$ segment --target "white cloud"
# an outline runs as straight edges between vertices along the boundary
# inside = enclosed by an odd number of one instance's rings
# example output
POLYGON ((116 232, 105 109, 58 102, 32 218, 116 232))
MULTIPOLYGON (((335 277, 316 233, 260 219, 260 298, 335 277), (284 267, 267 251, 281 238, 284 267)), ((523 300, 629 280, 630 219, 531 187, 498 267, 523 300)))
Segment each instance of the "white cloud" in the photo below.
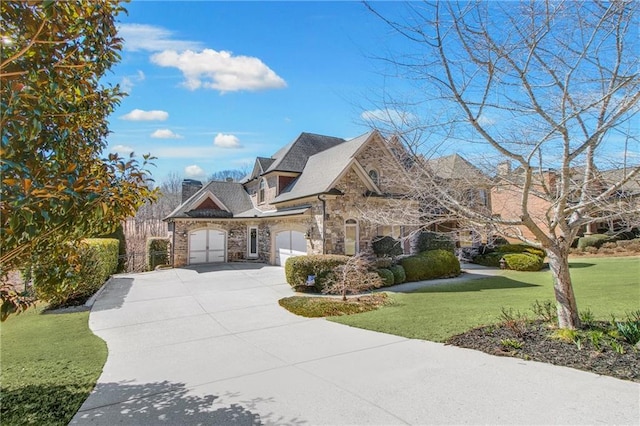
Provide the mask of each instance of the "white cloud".
POLYGON ((403 111, 392 109, 376 109, 362 112, 361 118, 368 121, 375 121, 389 123, 404 123, 415 120, 416 116, 411 113, 403 111))
POLYGON ((129 121, 163 121, 167 119, 169 115, 166 111, 158 110, 145 111, 139 109, 135 109, 119 118, 129 121))
POLYGON ((240 148, 241 146, 239 140, 235 135, 218 133, 214 139, 214 145, 218 147, 225 148, 240 148))
POLYGON ((116 145, 111 148, 111 152, 119 154, 123 156, 131 154, 134 150, 131 146, 121 145, 116 145))
POLYGON ((169 129, 157 129, 150 135, 152 138, 167 139, 181 139, 184 137, 180 135, 175 133, 169 129))
POLYGON ((286 87, 286 82, 258 58, 245 56, 233 56, 231 52, 225 51, 217 51, 210 49, 205 49, 200 52, 189 50, 179 53, 175 50, 167 50, 152 55, 151 61, 160 66, 178 68, 183 74, 185 78, 183 85, 191 90, 202 88, 217 90, 223 93, 228 92, 245 90, 252 91, 281 88, 286 87))
POLYGON ((123 76, 119 84, 122 91, 126 93, 130 93, 135 85, 145 80, 146 77, 142 70, 138 70, 138 71, 135 75, 123 76))
POLYGON ((206 173, 205 172, 200 166, 196 165, 191 165, 186 167, 185 166, 184 172, 185 176, 189 178, 201 178, 205 177, 206 173))
POLYGON ((478 119, 477 123, 483 126, 490 126, 495 124, 496 122, 496 120, 492 118, 485 115, 481 115, 478 119))
POLYGON ((178 50, 197 49, 201 48, 201 43, 193 41, 181 40, 177 40, 172 38, 174 34, 173 32, 164 28, 156 26, 141 24, 121 24, 118 28, 118 35, 124 39, 124 49, 130 51, 147 51, 156 52, 166 50, 178 50))

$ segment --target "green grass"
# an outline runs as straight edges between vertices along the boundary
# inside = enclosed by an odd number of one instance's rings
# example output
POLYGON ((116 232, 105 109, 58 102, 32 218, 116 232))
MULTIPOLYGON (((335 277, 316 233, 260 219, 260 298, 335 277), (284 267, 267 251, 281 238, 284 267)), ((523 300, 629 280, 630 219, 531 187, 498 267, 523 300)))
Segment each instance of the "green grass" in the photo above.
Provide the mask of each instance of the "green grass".
POLYGON ((64 425, 68 423, 92 390, 101 372, 107 356, 106 344, 91 332, 88 326, 89 311, 60 314, 42 314, 42 306, 10 318, 2 324, 0 329, 1 381, 0 396, 2 425, 35 424, 64 425))
MULTIPOLYGON (((392 294, 393 304, 374 311, 347 316, 331 318, 335 322, 353 326, 408 337, 436 341, 444 341, 450 337, 478 326, 498 323, 502 307, 525 311, 533 317, 530 309, 535 300, 555 300, 550 271, 545 270, 538 272, 506 271, 500 276, 451 285, 444 285, 425 288, 409 294, 392 294)), ((637 310, 640 302, 640 259, 636 257, 618 258, 580 258, 571 261, 571 273, 579 311, 590 309, 596 319, 610 320, 612 314, 622 318, 626 312, 637 310)))

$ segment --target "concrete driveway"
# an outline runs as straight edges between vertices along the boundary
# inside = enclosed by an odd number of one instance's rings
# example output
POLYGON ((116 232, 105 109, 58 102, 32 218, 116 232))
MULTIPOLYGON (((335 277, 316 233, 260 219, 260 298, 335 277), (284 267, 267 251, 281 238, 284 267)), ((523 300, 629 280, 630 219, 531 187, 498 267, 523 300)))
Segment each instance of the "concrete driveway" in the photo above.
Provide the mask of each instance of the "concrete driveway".
POLYGON ((304 425, 381 424, 638 424, 640 417, 640 385, 557 366, 493 356, 474 351, 353 328, 318 319, 300 318, 279 307, 276 300, 293 294, 284 279, 283 268, 252 264, 226 264, 119 276, 111 281, 93 306, 90 318, 90 328, 108 343, 109 357, 94 391, 73 419, 71 424, 204 424, 211 425, 244 424, 304 425))

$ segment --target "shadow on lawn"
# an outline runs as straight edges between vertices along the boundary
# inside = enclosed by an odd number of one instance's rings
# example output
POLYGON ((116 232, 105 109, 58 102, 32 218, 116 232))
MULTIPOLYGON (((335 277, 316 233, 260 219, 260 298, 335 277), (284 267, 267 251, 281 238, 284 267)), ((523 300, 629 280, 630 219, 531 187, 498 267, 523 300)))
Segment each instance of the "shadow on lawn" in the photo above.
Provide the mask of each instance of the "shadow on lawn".
POLYGON ((569 264, 569 268, 573 269, 584 268, 595 266, 595 264, 591 263, 586 263, 572 262, 570 263, 569 264))
POLYGON ((416 293, 439 293, 462 292, 469 292, 489 290, 497 290, 511 288, 523 288, 540 287, 540 285, 522 282, 503 277, 489 277, 487 278, 464 282, 448 284, 440 284, 426 287, 413 291, 416 293))

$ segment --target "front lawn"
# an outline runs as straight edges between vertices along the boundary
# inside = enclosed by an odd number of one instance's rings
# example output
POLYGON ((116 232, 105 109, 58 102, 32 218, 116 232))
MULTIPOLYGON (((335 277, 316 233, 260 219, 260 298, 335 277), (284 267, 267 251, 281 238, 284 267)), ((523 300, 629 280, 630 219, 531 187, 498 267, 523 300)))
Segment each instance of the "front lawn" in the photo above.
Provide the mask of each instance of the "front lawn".
MULTIPOLYGON (((506 271, 500 276, 451 285, 442 285, 429 287, 407 294, 392 294, 392 304, 373 311, 348 316, 332 317, 331 321, 362 328, 413 338, 442 342, 455 335, 476 327, 499 323, 502 307, 530 313, 531 306, 536 301, 555 300, 552 285, 552 278, 548 269, 538 272, 526 272, 506 271)), ((571 270, 579 311, 590 310, 595 318, 606 321, 611 319, 611 313, 622 318, 626 312, 637 310, 640 297, 640 258, 636 257, 618 258, 580 258, 571 260, 571 270)))
POLYGON ((0 350, 2 379, 0 393, 1 419, 3 425, 43 424, 52 425, 67 425, 92 390, 101 372, 107 357, 106 344, 91 332, 88 326, 89 311, 58 314, 52 313, 42 314, 42 306, 10 318, 1 325, 0 332, 1 346, 0 350))

